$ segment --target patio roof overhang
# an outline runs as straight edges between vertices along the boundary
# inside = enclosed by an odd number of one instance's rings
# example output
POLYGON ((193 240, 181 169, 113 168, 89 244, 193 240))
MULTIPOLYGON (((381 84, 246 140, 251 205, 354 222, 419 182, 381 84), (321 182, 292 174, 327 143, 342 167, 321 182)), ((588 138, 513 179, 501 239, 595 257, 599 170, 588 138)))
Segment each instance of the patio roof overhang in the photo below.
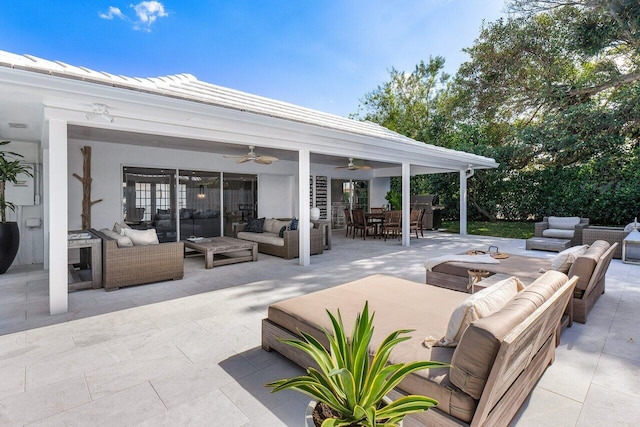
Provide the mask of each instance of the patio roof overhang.
MULTIPOLYGON (((244 154, 248 145, 258 146, 264 154, 298 162, 298 183, 309 177, 312 162, 336 165, 351 157, 365 160, 373 167, 370 177, 402 175, 404 228, 402 245, 409 246, 409 176, 423 173, 459 172, 461 185, 461 232, 466 233, 466 181, 469 170, 498 167, 493 159, 419 142, 373 123, 353 120, 205 83, 188 74, 151 78, 125 77, 23 55, 0 51, 0 95, 4 101, 0 106, 0 135, 5 139, 40 143, 43 163, 44 215, 45 254, 45 266, 49 268, 50 308, 52 314, 66 312, 68 306, 67 291, 68 167, 67 148, 69 139, 104 141, 224 154, 244 154), (102 120, 92 113, 95 104, 104 105, 113 121, 102 120)), ((302 223, 308 222, 310 198, 307 186, 298 185, 299 218, 302 223)), ((300 265, 310 265, 309 230, 303 227, 300 233, 300 265)))

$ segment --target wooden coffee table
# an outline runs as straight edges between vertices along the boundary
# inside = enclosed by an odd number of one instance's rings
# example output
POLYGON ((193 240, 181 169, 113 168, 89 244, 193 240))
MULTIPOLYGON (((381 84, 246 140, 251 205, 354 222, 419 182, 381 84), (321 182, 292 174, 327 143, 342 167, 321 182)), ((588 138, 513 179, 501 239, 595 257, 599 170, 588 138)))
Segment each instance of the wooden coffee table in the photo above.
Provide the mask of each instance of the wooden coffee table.
POLYGON ((228 237, 213 237, 211 238, 204 238, 198 241, 183 240, 186 255, 186 249, 188 248, 201 253, 205 255, 205 268, 209 269, 218 266, 242 262, 258 260, 258 244, 254 242, 228 237))

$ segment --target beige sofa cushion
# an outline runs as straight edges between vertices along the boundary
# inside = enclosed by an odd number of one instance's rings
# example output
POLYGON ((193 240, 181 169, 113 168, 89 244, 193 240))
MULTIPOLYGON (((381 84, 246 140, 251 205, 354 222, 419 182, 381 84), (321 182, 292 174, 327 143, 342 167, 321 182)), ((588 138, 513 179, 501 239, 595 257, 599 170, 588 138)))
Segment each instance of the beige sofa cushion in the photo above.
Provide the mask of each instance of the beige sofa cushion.
POLYGON ((276 246, 284 247, 284 238, 280 238, 277 233, 263 232, 264 233, 242 232, 237 233, 237 238, 240 239, 276 246))
POLYGON ((580 224, 580 217, 561 217, 551 216, 548 217, 549 229, 574 230, 576 225, 580 224))
POLYGON ((569 230, 559 229, 553 229, 549 228, 542 231, 542 233, 543 237, 563 239, 572 239, 574 236, 575 232, 573 229, 569 230))
POLYGON ((126 236, 132 240, 134 246, 144 246, 148 245, 159 244, 159 242, 156 231, 155 229, 142 230, 138 230, 129 228, 123 228, 122 230, 125 236, 126 236))
POLYGON ((469 296, 456 307, 451 315, 444 338, 440 340, 439 345, 452 347, 457 345, 467 327, 474 321, 490 315, 499 310, 520 291, 524 289, 524 285, 515 277, 510 277, 469 296))
POLYGON ((593 243, 586 252, 575 260, 568 272, 568 277, 578 276, 579 280, 576 284, 576 290, 585 291, 591 278, 593 272, 599 259, 609 248, 610 244, 606 241, 598 240, 593 243))
POLYGON ((588 245, 578 245, 580 246, 575 246, 562 251, 557 254, 552 261, 551 265, 551 269, 562 272, 566 274, 575 260, 586 252, 589 247, 588 245))
POLYGON ((450 381, 464 392, 478 400, 481 396, 503 338, 517 325, 533 312, 569 279, 565 274, 555 271, 548 271, 524 290, 520 292, 499 311, 489 316, 473 322, 464 333, 452 357, 452 367, 450 371, 450 381))
MULTIPOLYGON (((450 363, 454 349, 445 347, 426 348, 421 344, 425 336, 441 336, 447 325, 451 312, 468 294, 383 275, 373 275, 353 282, 272 304, 268 310, 268 319, 290 331, 301 330, 311 334, 326 346, 328 343, 322 329, 332 330, 331 324, 325 310, 335 313, 339 308, 349 334, 357 312, 362 311, 365 301, 369 301, 370 309, 375 312, 373 337, 370 352, 374 351, 390 332, 400 329, 414 329, 410 339, 397 345, 390 356, 390 363, 402 363, 421 360, 435 360, 450 363)), ((449 380, 449 369, 420 370, 405 378, 398 387, 407 393, 425 395, 438 400, 438 409, 466 422, 470 422, 478 402, 453 386, 449 380)))
POLYGON ((116 240, 116 244, 119 248, 124 247, 130 247, 134 246, 132 240, 128 237, 120 234, 112 230, 105 228, 100 230, 100 232, 113 239, 116 240))

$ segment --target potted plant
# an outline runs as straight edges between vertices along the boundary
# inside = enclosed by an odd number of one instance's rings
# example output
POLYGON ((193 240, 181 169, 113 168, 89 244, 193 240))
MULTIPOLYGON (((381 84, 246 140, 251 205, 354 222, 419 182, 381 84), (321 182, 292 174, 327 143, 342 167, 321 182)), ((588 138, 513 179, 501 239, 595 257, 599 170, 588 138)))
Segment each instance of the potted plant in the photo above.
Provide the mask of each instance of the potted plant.
MULTIPOLYGON (((6 217, 6 209, 15 210, 15 205, 5 199, 5 191, 7 182, 16 184, 18 175, 25 174, 29 176, 33 176, 29 166, 23 163, 21 159, 23 156, 17 153, 6 151, 0 151, 0 274, 5 273, 12 263, 17 253, 19 246, 20 236, 17 222, 7 222, 6 217)), ((0 146, 8 145, 11 141, 2 141, 0 146)))
POLYGON ((313 408, 313 423, 309 424, 311 417, 307 416, 307 426, 337 427, 344 426, 399 426, 406 415, 427 410, 439 403, 432 398, 416 395, 409 395, 392 402, 385 396, 410 373, 423 369, 446 367, 450 365, 442 362, 420 361, 403 364, 387 364, 392 350, 398 343, 411 339, 407 334, 413 330, 398 330, 393 332, 382 342, 372 359, 368 353, 374 329, 373 324, 374 312, 370 316, 367 301, 363 311, 357 315, 353 328, 351 339, 347 338, 339 309, 336 317, 327 310, 333 327, 333 334, 325 330, 330 346, 330 350, 325 349, 323 345, 312 336, 300 330, 303 340, 291 339, 280 340, 305 352, 317 363, 318 369, 311 367, 307 368, 307 375, 276 381, 265 386, 273 388, 272 392, 288 389, 294 389, 306 394, 319 403, 309 405, 313 408))
POLYGON ((391 207, 392 210, 401 210, 402 208, 402 193, 398 191, 391 189, 393 190, 390 190, 386 193, 385 198, 389 203, 391 207))

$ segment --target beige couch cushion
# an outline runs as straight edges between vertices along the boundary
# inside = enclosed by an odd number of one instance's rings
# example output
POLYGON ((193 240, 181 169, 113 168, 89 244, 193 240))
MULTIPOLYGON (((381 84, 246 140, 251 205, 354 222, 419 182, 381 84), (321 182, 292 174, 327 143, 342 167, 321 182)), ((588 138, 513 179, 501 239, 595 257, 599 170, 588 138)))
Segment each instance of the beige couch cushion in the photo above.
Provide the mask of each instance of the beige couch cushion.
POLYGON ((159 242, 156 231, 155 229, 142 230, 138 230, 129 228, 123 228, 122 230, 125 236, 126 236, 132 240, 134 246, 143 246, 155 244, 159 244, 159 242))
POLYGON ((543 237, 563 239, 572 239, 574 236, 575 232, 574 230, 554 229, 549 228, 542 231, 542 233, 543 237))
POLYGON ((244 232, 240 232, 236 235, 238 239, 248 240, 253 242, 267 244, 275 246, 284 246, 284 238, 280 238, 277 233, 268 233, 266 232, 262 233, 244 232))
POLYGON ((580 217, 563 217, 550 216, 548 219, 549 227, 547 228, 553 229, 570 230, 574 230, 576 225, 580 224, 580 217))
POLYGON ((565 274, 555 271, 548 271, 523 291, 519 293, 499 311, 489 316, 473 322, 464 333, 455 351, 451 362, 453 366, 450 371, 450 379, 452 383, 471 396, 477 399, 481 396, 503 338, 517 325, 533 312, 568 280, 565 274))
POLYGON ((116 240, 116 244, 119 248, 124 247, 130 247, 134 246, 132 240, 128 237, 120 234, 112 230, 105 228, 100 230, 100 232, 113 239, 116 240))
POLYGON ((551 265, 551 269, 562 272, 566 274, 575 260, 586 252, 589 247, 588 245, 581 245, 572 247, 560 252, 556 256, 552 261, 551 265))
POLYGON ((576 284, 576 290, 585 291, 591 278, 593 272, 599 259, 609 248, 610 244, 606 241, 598 240, 593 243, 586 252, 575 260, 568 272, 568 277, 579 276, 579 280, 576 284))
MULTIPOLYGON (((400 343, 391 354, 390 363, 403 363, 420 360, 433 360, 450 362, 454 349, 443 347, 426 348, 421 344, 425 336, 442 336, 453 310, 469 294, 382 275, 373 275, 353 282, 272 304, 267 312, 269 320, 291 331, 301 330, 311 334, 324 344, 328 344, 321 328, 332 329, 325 308, 334 313, 339 309, 349 333, 357 313, 362 310, 365 301, 369 301, 370 309, 375 312, 374 324, 375 328, 370 351, 374 351, 390 332, 400 329, 414 329, 410 340, 400 343)), ((477 401, 453 386, 449 380, 449 369, 421 370, 408 376, 398 387, 407 393, 426 395, 439 401, 437 409, 469 423, 475 411, 477 401)))
POLYGON ((520 291, 524 289, 524 285, 515 277, 510 277, 469 296, 456 307, 452 313, 448 324, 446 334, 439 344, 445 346, 456 346, 468 326, 474 321, 490 315, 499 310, 520 291))

